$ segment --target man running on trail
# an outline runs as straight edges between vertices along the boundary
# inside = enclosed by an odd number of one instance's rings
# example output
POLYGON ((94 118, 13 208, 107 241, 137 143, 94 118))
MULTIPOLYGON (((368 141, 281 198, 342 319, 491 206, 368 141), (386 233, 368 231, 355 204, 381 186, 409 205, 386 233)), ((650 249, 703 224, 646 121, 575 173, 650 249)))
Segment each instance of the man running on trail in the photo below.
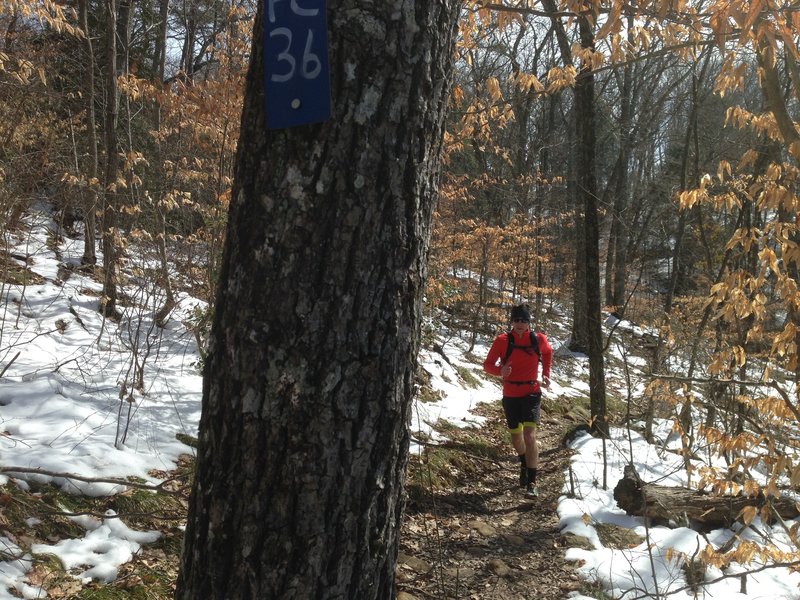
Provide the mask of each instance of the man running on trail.
POLYGON ((542 367, 541 387, 548 388, 550 383, 549 375, 552 362, 552 349, 544 334, 530 330, 530 312, 526 305, 512 307, 511 314, 512 327, 510 331, 499 334, 495 339, 482 366, 487 373, 503 378, 503 397, 502 402, 512 443, 519 456, 520 465, 520 486, 526 489, 526 497, 537 497, 536 481, 538 462, 538 448, 536 433, 540 418, 540 408, 542 394, 538 378, 539 363, 542 367))

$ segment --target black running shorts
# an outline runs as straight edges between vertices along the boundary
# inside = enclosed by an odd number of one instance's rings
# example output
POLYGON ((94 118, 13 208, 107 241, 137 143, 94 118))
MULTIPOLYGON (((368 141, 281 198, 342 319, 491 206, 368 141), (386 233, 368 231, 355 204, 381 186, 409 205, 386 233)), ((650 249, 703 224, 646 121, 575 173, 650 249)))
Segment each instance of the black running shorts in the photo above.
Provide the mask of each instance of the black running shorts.
POLYGON ((508 397, 504 396, 502 400, 503 407, 507 422, 508 427, 511 433, 520 433, 524 426, 535 427, 539 425, 540 417, 541 393, 536 393, 520 397, 508 397))

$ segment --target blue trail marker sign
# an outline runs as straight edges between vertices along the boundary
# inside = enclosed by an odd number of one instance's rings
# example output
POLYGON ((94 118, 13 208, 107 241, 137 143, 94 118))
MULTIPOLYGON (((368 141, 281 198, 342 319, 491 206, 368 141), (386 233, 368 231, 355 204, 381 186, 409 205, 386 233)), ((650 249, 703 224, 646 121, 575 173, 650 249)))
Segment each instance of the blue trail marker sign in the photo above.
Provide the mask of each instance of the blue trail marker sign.
POLYGON ((264 31, 264 60, 266 124, 269 129, 278 129, 324 121, 330 117, 331 107, 326 11, 325 0, 265 0, 264 31))

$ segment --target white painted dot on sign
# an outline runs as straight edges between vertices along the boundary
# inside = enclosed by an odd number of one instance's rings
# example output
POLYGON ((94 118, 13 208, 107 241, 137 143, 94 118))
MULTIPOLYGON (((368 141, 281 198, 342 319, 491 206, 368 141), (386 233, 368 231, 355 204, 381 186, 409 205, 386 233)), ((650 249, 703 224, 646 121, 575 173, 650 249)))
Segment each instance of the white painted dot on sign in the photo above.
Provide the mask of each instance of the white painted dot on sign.
POLYGON ((297 109, 300 107, 301 103, 300 99, 296 98, 291 101, 291 106, 293 109, 297 109))

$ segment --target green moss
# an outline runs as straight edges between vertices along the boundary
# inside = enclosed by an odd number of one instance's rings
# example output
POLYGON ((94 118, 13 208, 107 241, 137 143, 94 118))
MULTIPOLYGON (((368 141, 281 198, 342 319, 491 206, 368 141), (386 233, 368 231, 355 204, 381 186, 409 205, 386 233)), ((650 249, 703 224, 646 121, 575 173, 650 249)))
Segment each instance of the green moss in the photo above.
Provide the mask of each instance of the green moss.
POLYGON ((24 551, 30 552, 30 546, 39 542, 51 544, 61 539, 82 538, 87 531, 65 516, 61 512, 102 514, 110 508, 119 513, 128 525, 138 529, 158 530, 163 534, 156 543, 144 545, 133 561, 120 566, 118 579, 109 584, 91 583, 85 586, 64 568, 58 556, 46 553, 32 555, 32 563, 28 578, 53 598, 108 600, 167 600, 173 597, 184 533, 177 527, 177 520, 186 518, 185 496, 180 488, 189 477, 195 461, 187 455, 181 457, 177 471, 162 474, 164 478, 177 477, 179 482, 174 485, 178 493, 168 493, 132 488, 114 497, 89 498, 69 494, 52 485, 30 484, 31 490, 19 488, 13 481, 0 488, 0 494, 6 498, 0 516, 0 527, 18 536, 24 551), (28 526, 29 517, 36 517, 40 522, 28 526))
POLYGON ((594 547, 588 538, 570 533, 567 533, 562 536, 563 538, 564 545, 569 548, 578 548, 588 550, 594 550, 594 547))
POLYGON ((197 448, 198 441, 197 437, 181 433, 177 433, 175 437, 179 441, 193 448, 197 448))
MULTIPOLYGON (((566 416, 575 421, 589 423, 591 415, 591 404, 589 396, 583 396, 564 398, 556 398, 552 399, 546 395, 543 404, 543 409, 553 415, 558 414, 566 416)), ((619 420, 626 413, 626 401, 622 400, 615 396, 607 394, 606 399, 606 408, 609 418, 612 423, 619 420)))
POLYGON ((493 382, 498 383, 500 380, 496 377, 487 373, 481 369, 474 369, 474 373, 477 377, 489 382, 493 382))
POLYGON ((63 571, 62 563, 59 557, 53 554, 47 553, 31 553, 32 560, 35 565, 39 565, 51 572, 63 571))
POLYGON ((596 600, 614 600, 613 596, 607 594, 600 584, 588 582, 584 581, 578 591, 584 596, 592 598, 596 600))
POLYGON ((178 464, 173 474, 173 476, 185 486, 186 486, 187 490, 190 489, 195 477, 196 471, 196 456, 186 454, 180 456, 178 460, 178 464))
POLYGON ((65 571, 60 559, 56 555, 46 554, 32 554, 32 561, 31 568, 27 576, 29 581, 36 582, 47 592, 49 598, 70 598, 81 589, 81 583, 65 571))
MULTIPOLYGON (((480 357, 471 352, 465 352, 464 355, 464 359, 468 361, 479 365, 483 363, 484 357, 480 357)), ((484 373, 481 368, 478 372, 484 373)))
POLYGON ((4 252, 0 252, 0 282, 17 286, 38 285, 44 283, 44 278, 30 270, 27 265, 21 266, 19 260, 13 258, 4 252))
POLYGON ((436 430, 452 440, 446 444, 447 449, 478 457, 501 461, 508 457, 509 451, 506 443, 507 431, 503 423, 491 423, 482 428, 480 436, 469 429, 459 428, 451 423, 443 420, 437 423, 436 430))
POLYGON ((607 412, 613 420, 618 420, 626 413, 627 405, 627 399, 610 394, 607 393, 606 401, 607 405, 607 412))
POLYGON ((473 373, 474 371, 465 367, 459 365, 455 365, 455 369, 464 384, 468 387, 472 388, 476 388, 480 387, 480 382, 473 373))
POLYGON ((131 585, 129 584, 124 587, 113 585, 90 584, 79 592, 71 597, 71 600, 161 600, 172 599, 174 592, 167 586, 158 586, 138 584, 131 585))
POLYGON ((412 456, 409 466, 406 487, 406 492, 412 502, 423 503, 434 493, 455 487, 459 477, 464 475, 463 453, 452 449, 437 447, 427 447, 420 456, 412 456))
POLYGON ((572 421, 575 421, 588 423, 590 419, 589 400, 588 396, 551 399, 545 395, 543 402, 543 410, 551 415, 560 415, 569 416, 572 421))
POLYGON ((186 510, 178 497, 168 494, 139 489, 134 489, 114 497, 111 504, 112 508, 125 519, 126 523, 131 523, 136 526, 154 528, 162 525, 165 518, 180 519, 184 518, 186 510))
POLYGON ((614 549, 623 549, 636 547, 645 541, 645 538, 637 534, 630 529, 611 524, 599 523, 595 523, 594 527, 603 546, 614 549))
POLYGON ((441 400, 444 394, 439 390, 435 390, 431 384, 431 376, 425 369, 418 365, 415 375, 415 382, 417 387, 416 396, 417 400, 424 403, 431 402, 437 402, 441 400))
POLYGON ((154 549, 161 549, 166 555, 180 558, 184 537, 184 533, 181 529, 173 528, 162 532, 162 537, 155 543, 150 546, 154 549))
POLYGON ((479 430, 463 429, 443 420, 435 424, 435 430, 445 436, 447 440, 425 446, 420 456, 412 456, 408 471, 406 490, 412 502, 424 503, 435 493, 457 487, 463 480, 473 478, 485 469, 486 461, 499 462, 505 460, 508 456, 505 429, 498 426, 498 431, 492 431, 489 424, 479 430))
POLYGON ((429 386, 422 386, 417 389, 416 399, 419 401, 424 403, 435 402, 442 400, 443 396, 442 392, 434 389, 429 386))
POLYGON ((44 539, 84 537, 85 529, 76 523, 66 515, 51 513, 101 513, 105 511, 104 499, 92 498, 70 494, 50 484, 49 484, 40 488, 40 496, 25 494, 24 504, 28 510, 24 518, 32 516, 41 516, 41 522, 34 526, 35 533, 44 539))

